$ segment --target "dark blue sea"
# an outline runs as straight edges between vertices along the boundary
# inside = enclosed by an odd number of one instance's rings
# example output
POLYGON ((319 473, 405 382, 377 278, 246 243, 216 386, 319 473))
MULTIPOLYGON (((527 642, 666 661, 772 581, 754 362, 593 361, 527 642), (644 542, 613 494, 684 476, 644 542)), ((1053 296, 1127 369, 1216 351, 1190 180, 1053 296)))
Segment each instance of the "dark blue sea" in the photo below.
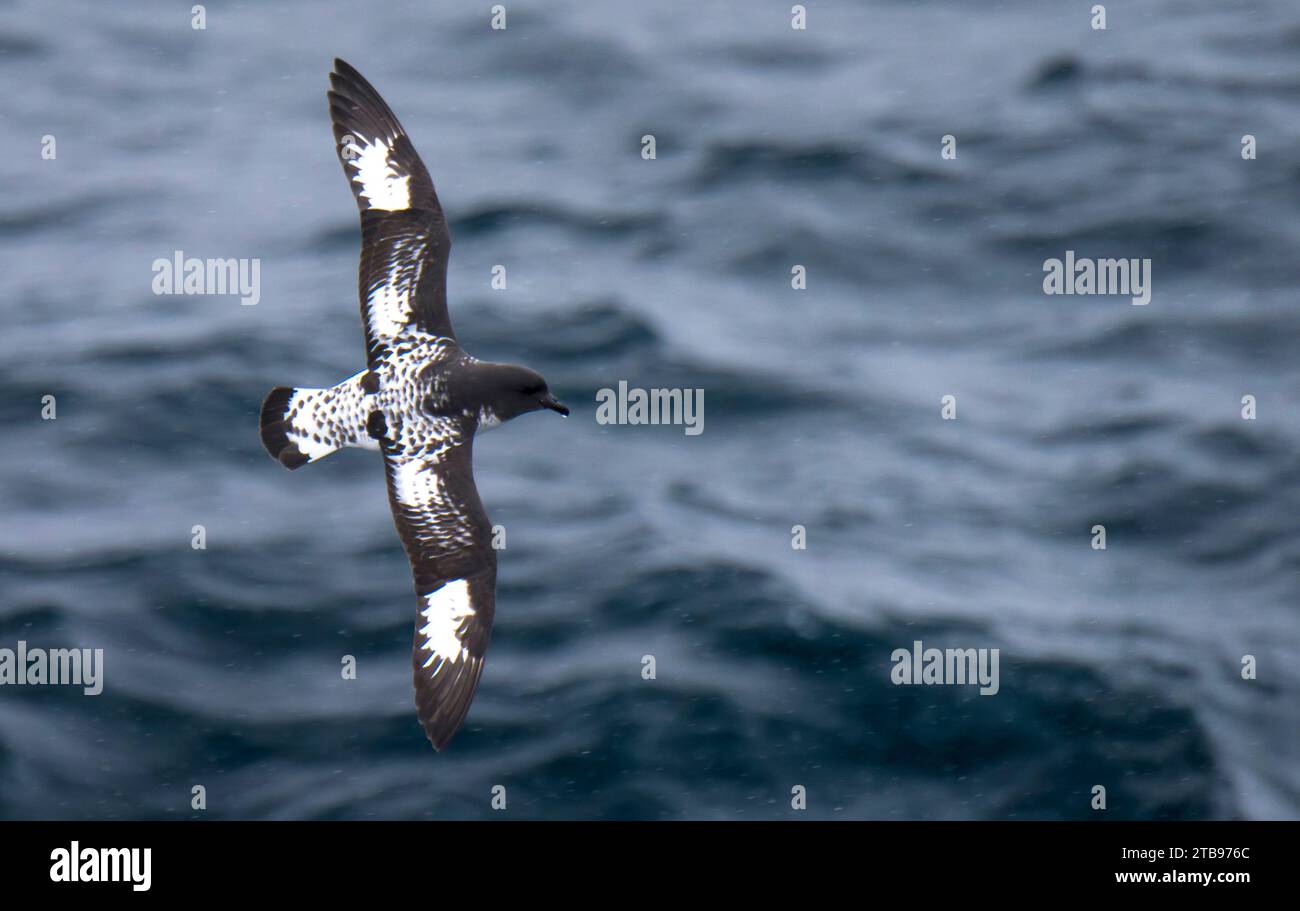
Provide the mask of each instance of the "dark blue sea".
POLYGON ((814 2, 800 31, 787 3, 513 0, 498 31, 487 3, 209 2, 199 30, 190 3, 0 3, 0 121, 6 146, 0 239, 0 646, 103 648, 103 693, 66 686, 0 686, 0 818, 1205 819, 1300 818, 1300 5, 1285 0, 1108 2, 1106 30, 1093 30, 1087 2, 814 2), (431 750, 413 712, 410 654, 416 603, 375 452, 346 451, 289 474, 261 450, 257 410, 272 385, 328 386, 365 366, 357 300, 358 217, 335 154, 324 93, 334 56, 356 65, 396 109, 434 177, 454 238, 448 288, 458 337, 472 354, 539 369, 574 415, 528 414, 477 441, 477 485, 492 520, 507 529, 487 668, 465 726, 445 753, 431 750), (1152 300, 1043 293, 1044 261, 1066 255, 1150 259, 1152 300), (704 389, 704 430, 597 423, 596 394, 618 386, 704 389), (923 646, 1000 650, 1000 688, 894 684, 892 652, 923 646), (155 295, 153 262, 183 255, 260 261, 259 302, 227 294, 155 295))

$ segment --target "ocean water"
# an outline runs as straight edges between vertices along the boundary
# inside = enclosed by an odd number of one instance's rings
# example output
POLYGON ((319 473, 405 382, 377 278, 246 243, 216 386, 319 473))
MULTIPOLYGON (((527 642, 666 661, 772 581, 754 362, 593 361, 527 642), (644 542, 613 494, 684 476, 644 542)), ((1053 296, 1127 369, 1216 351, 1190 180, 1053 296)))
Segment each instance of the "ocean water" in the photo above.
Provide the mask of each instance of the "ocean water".
POLYGON ((1107 30, 1090 29, 1088 5, 1069 2, 817 2, 794 31, 788 3, 508 2, 506 30, 489 29, 489 3, 209 2, 205 30, 192 29, 190 4, 0 4, 0 116, 8 153, 0 232, 0 646, 103 648, 105 689, 0 686, 0 818, 1203 819, 1300 817, 1300 259, 1300 7, 1283 0, 1109 3, 1107 30), (473 354, 538 368, 575 413, 529 415, 478 440, 475 474, 491 518, 505 527, 493 645, 469 719, 448 752, 433 753, 413 715, 409 660, 415 604, 375 453, 349 451, 288 474, 261 451, 256 413, 272 385, 328 386, 364 365, 356 299, 357 217, 333 150, 323 91, 335 55, 359 67, 397 110, 434 177, 455 238, 448 287, 458 336, 473 354), (1152 300, 1043 294, 1043 262, 1066 254, 1151 259, 1152 300), (597 423, 596 394, 618 385, 704 389, 704 431, 597 423), (999 649, 1000 690, 892 684, 892 651, 925 646, 999 649), (152 263, 175 253, 260 260, 260 297, 154 295, 152 263), (357 680, 341 679, 342 656, 356 657, 357 680), (956 137, 957 158, 940 158, 942 136, 956 137), (491 288, 493 266, 507 267, 508 288, 491 288), (942 397, 955 396, 957 420, 941 419, 942 397), (792 266, 806 267, 807 289, 791 288, 792 266))

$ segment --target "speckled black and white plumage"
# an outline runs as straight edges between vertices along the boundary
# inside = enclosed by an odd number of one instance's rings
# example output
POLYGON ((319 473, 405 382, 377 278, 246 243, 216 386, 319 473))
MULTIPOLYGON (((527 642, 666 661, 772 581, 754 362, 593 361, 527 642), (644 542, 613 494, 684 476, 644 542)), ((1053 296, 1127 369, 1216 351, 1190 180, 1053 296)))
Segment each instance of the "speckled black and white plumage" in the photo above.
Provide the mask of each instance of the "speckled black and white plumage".
POLYGON ((328 99, 337 149, 361 216, 362 241, 359 287, 368 368, 329 389, 276 387, 263 402, 260 435, 270 455, 292 470, 347 446, 382 450, 394 520, 411 564, 418 601, 413 660, 417 715, 435 749, 443 750, 463 722, 481 675, 495 608, 496 553, 491 545, 491 526, 473 483, 472 447, 475 434, 526 412, 547 408, 568 415, 539 374, 520 366, 483 363, 463 352, 454 335, 447 310, 446 275, 451 236, 431 179, 400 123, 374 88, 349 65, 336 59, 328 99))

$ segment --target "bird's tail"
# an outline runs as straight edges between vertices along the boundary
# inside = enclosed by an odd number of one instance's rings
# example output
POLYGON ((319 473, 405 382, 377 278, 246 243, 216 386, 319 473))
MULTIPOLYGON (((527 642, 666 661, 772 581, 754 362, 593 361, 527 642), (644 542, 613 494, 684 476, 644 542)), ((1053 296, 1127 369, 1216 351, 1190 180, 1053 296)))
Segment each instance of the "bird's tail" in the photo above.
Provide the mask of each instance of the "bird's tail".
POLYGON ((316 461, 345 446, 374 446, 365 430, 366 409, 363 403, 365 393, 359 381, 365 372, 326 389, 275 387, 263 402, 260 417, 260 434, 262 442, 269 454, 287 468, 295 469, 307 463, 316 461))

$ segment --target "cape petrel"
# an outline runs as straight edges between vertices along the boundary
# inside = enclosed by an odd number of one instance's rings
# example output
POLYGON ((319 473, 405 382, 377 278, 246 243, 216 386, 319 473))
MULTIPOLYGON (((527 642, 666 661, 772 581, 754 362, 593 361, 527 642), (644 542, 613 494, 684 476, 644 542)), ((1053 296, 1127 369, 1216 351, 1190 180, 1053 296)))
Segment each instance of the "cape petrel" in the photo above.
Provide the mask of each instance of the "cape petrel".
POLYGON ((402 126, 376 90, 351 65, 335 59, 328 100, 338 152, 360 211, 361 237, 359 292, 367 355, 367 369, 328 389, 276 387, 265 399, 260 416, 261 439, 269 454, 287 468, 294 469, 348 446, 382 451, 392 514, 412 568, 418 607, 413 653, 415 698, 419 720, 436 751, 445 748, 465 718, 483 668, 495 607, 496 554, 491 544, 491 526, 474 484, 471 447, 475 434, 522 414, 546 408, 568 416, 540 374, 522 366, 480 362, 461 349, 450 324, 446 299, 446 276, 451 236, 432 181, 402 126))

